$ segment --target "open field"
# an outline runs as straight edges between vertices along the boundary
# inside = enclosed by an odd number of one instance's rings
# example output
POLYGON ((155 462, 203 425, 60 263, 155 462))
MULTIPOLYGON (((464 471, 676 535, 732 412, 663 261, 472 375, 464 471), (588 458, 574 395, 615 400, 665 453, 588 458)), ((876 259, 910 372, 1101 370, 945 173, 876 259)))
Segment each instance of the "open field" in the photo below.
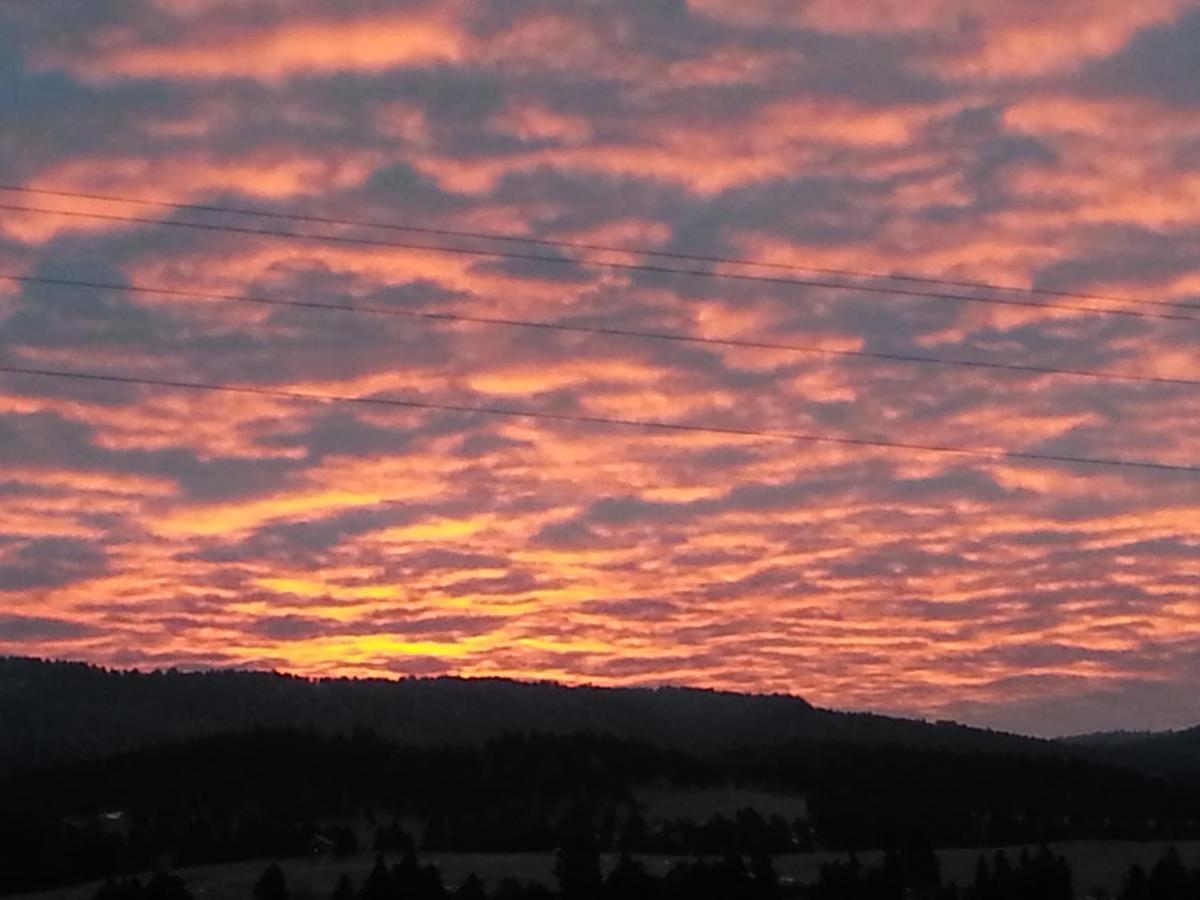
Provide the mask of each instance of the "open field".
MULTIPOLYGON (((1066 857, 1075 873, 1076 895, 1082 899, 1095 889, 1115 891, 1128 867, 1135 862, 1149 868, 1169 844, 1157 842, 1068 842, 1050 845, 1066 857)), ((432 853, 422 856, 422 861, 437 864, 448 887, 456 887, 469 873, 477 873, 489 886, 506 876, 552 884, 553 854, 544 853, 512 854, 432 853)), ((327 900, 340 874, 347 872, 358 886, 373 863, 373 855, 363 854, 342 860, 316 859, 287 860, 282 863, 295 900, 327 900)), ((243 900, 250 895, 252 886, 268 862, 258 860, 178 870, 198 900, 243 900)), ((821 852, 778 856, 775 864, 781 876, 803 884, 815 879, 822 863, 848 858, 846 853, 821 852)), ((963 884, 971 880, 980 853, 994 854, 994 849, 955 849, 939 851, 944 880, 963 884)), ((35 894, 19 895, 17 900, 88 900, 99 885, 92 883, 35 894)), ((1200 841, 1174 843, 1187 864, 1200 858, 1200 841)), ((671 864, 673 858, 644 855, 643 859, 654 874, 663 874, 671 864)), ((873 863, 881 854, 875 851, 858 854, 863 863, 873 863)), ((1020 852, 1020 847, 1003 848, 1013 857, 1020 852)))

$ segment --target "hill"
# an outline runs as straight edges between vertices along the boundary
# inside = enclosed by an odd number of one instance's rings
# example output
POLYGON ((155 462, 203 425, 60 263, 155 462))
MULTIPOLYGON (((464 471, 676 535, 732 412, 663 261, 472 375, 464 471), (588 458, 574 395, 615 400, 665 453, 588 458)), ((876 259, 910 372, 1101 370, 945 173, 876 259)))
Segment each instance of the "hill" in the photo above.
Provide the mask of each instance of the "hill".
POLYGON ((265 672, 117 672, 83 664, 11 658, 0 661, 0 893, 58 885, 145 869, 164 859, 178 866, 310 855, 315 842, 350 852, 413 846, 444 852, 547 852, 585 835, 605 851, 700 855, 884 847, 914 840, 945 847, 1083 840, 1179 840, 1200 837, 1200 778, 1194 778, 1200 730, 1159 735, 1046 741, 962 726, 819 709, 798 698, 678 688, 613 689, 491 679, 306 679, 265 672))
POLYGON ((1090 758, 1101 759, 1155 776, 1200 787, 1200 726, 1163 732, 1107 732, 1073 737, 1063 741, 1090 758))
POLYGON ((948 723, 935 724, 871 714, 837 712, 816 708, 801 698, 782 695, 750 695, 690 688, 620 688, 570 687, 548 682, 527 683, 500 679, 420 678, 398 680, 308 679, 266 672, 222 671, 201 672, 109 670, 84 664, 19 658, 0 658, 0 720, 9 725, 0 731, 0 772, 86 759, 168 742, 263 727, 311 728, 325 734, 346 734, 362 726, 409 744, 473 744, 507 733, 567 734, 590 731, 706 754, 743 746, 776 746, 797 741, 838 741, 977 751, 1035 753, 1057 752, 1054 743, 948 723))

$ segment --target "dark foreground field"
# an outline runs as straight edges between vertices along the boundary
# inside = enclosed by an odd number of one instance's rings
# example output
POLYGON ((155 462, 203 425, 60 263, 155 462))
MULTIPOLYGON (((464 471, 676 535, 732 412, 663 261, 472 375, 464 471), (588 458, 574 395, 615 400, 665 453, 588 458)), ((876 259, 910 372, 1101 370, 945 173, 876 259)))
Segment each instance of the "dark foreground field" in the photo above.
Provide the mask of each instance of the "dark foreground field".
MULTIPOLYGON (((1052 844, 1050 848, 1067 859, 1075 875, 1075 893, 1078 898, 1116 895, 1129 868, 1136 863, 1148 871, 1170 846, 1175 847, 1186 862, 1194 865, 1200 858, 1200 841, 1173 842, 1078 841, 1052 844)), ((428 853, 421 859, 437 866, 447 887, 453 890, 472 872, 479 876, 489 890, 507 876, 554 886, 554 855, 550 853, 428 853)), ((341 874, 348 874, 357 888, 375 862, 371 854, 362 854, 353 858, 288 860, 281 862, 293 900, 328 900, 341 874)), ((247 900, 253 896, 253 887, 270 860, 257 860, 176 870, 197 900, 247 900)), ((1001 848, 938 850, 944 881, 961 887, 971 883, 980 855, 992 858, 999 849, 1015 860, 1023 848, 1014 846, 1001 848)), ((782 854, 774 862, 783 883, 812 884, 824 863, 849 860, 849 854, 833 852, 782 854)), ((99 881, 44 892, 14 895, 14 900, 90 900, 101 885, 99 881)), ((651 873, 664 874, 676 859, 663 856, 641 856, 651 873)), ((867 866, 877 863, 883 854, 869 851, 856 855, 867 866)), ((607 854, 602 861, 611 867, 616 856, 607 854)))

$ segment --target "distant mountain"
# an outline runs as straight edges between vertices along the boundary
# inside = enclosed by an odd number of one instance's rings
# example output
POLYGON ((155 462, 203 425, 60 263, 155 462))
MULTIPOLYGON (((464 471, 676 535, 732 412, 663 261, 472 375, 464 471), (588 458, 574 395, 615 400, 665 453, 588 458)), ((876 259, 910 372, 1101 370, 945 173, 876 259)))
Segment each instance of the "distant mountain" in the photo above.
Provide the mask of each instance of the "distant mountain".
POLYGON ((265 672, 219 671, 197 673, 116 671, 83 664, 20 658, 0 659, 0 772, 73 761, 169 742, 257 728, 309 728, 332 735, 365 728, 411 744, 472 744, 507 733, 604 733, 698 753, 718 752, 741 746, 766 747, 806 741, 842 741, 863 745, 889 744, 975 752, 1060 753, 1064 748, 1052 742, 947 723, 934 724, 870 714, 842 713, 816 708, 801 698, 782 695, 749 695, 691 688, 626 688, 570 687, 548 682, 525 683, 501 679, 428 678, 399 680, 307 679, 265 672))
POLYGON ((1067 736, 1060 739, 1061 743, 1082 747, 1109 747, 1134 745, 1159 738, 1172 732, 1166 732, 1116 730, 1095 732, 1067 736))
POLYGON ((1073 737, 1064 741, 1089 757, 1176 781, 1184 781, 1200 789, 1200 726, 1163 732, 1106 732, 1073 737))

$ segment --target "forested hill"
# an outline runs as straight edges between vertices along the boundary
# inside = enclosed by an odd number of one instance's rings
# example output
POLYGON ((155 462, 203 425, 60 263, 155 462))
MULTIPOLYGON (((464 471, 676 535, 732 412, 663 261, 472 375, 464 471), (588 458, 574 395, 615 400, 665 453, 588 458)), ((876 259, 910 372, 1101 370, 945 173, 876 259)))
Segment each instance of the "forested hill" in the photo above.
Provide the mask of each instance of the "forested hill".
POLYGON ((0 673, 0 771, 78 760, 170 741, 264 727, 310 728, 334 735, 366 726, 386 736, 416 744, 471 744, 510 732, 574 733, 592 731, 705 754, 742 746, 770 746, 808 739, 991 752, 1048 752, 1053 743, 946 723, 935 724, 873 715, 823 711, 796 697, 751 695, 684 688, 612 689, 490 679, 311 680, 263 672, 218 671, 201 673, 112 671, 83 664, 2 657, 0 673))
POLYGON ((1082 735, 1065 739, 1064 743, 1092 758, 1101 758, 1114 764, 1174 780, 1183 779, 1200 788, 1200 726, 1187 729, 1163 732, 1107 732, 1082 735))

